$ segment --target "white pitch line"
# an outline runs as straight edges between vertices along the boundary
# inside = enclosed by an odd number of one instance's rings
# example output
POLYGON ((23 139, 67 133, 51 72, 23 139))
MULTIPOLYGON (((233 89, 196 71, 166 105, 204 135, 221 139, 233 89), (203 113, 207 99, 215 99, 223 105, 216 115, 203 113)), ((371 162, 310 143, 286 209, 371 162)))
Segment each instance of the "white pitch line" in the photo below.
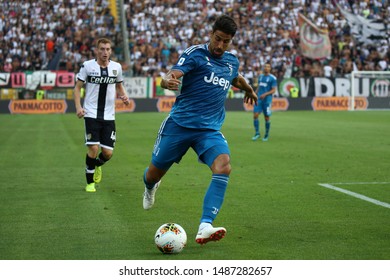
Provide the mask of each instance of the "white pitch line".
POLYGON ((390 204, 376 200, 371 198, 354 192, 337 187, 334 186, 330 184, 318 184, 321 186, 337 191, 341 192, 354 197, 367 201, 372 203, 383 207, 390 208, 390 204))
POLYGON ((371 185, 378 184, 390 184, 390 182, 353 182, 343 183, 340 182, 336 183, 329 183, 333 185, 334 185, 338 184, 336 185, 362 185, 360 184, 368 185, 373 184, 371 185))

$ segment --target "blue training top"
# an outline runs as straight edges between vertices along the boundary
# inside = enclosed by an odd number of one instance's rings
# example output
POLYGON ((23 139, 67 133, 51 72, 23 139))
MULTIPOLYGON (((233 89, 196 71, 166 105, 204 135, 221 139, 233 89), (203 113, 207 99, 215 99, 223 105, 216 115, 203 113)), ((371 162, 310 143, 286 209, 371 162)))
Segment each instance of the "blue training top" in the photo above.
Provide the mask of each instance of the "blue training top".
MULTIPOLYGON (((277 81, 276 77, 272 74, 268 74, 268 75, 261 74, 258 78, 258 86, 259 88, 258 93, 258 97, 264 93, 268 92, 269 91, 273 88, 277 86, 277 81)), ((266 97, 262 102, 267 103, 271 103, 272 101, 273 94, 267 96, 266 97)))
POLYGON ((177 97, 170 114, 171 117, 178 125, 189 128, 220 130, 225 118, 225 110, 224 103, 229 89, 234 78, 238 77, 238 72, 239 62, 235 55, 229 52, 225 52, 221 57, 217 58, 212 56, 208 49, 208 44, 195 45, 186 49, 180 57, 176 65, 172 66, 172 70, 177 70, 183 73, 182 83, 180 93, 177 97))

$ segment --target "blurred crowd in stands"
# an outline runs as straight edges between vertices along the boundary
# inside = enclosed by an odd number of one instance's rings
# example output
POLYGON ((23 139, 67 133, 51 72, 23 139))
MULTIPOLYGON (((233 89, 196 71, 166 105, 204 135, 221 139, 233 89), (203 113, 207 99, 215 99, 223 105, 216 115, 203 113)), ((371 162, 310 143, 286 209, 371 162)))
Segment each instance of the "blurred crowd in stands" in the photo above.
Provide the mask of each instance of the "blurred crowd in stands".
MULTIPOLYGON (((274 73, 278 78, 314 76, 341 77, 349 74, 354 66, 360 70, 388 71, 390 67, 389 39, 372 44, 359 45, 352 39, 347 22, 331 0, 268 0, 263 1, 249 0, 234 1, 230 0, 124 0, 128 34, 128 46, 124 45, 119 21, 110 8, 109 0, 54 0, 46 1, 26 0, 0 1, 0 72, 8 72, 51 69, 77 72, 82 62, 94 57, 94 48, 96 39, 102 36, 110 38, 114 43, 112 59, 125 63, 124 48, 129 48, 131 65, 124 65, 124 69, 133 76, 160 76, 175 63, 182 52, 191 45, 206 42, 213 22, 217 16, 223 13, 232 15, 240 27, 232 43, 231 51, 237 55, 241 62, 241 72, 250 80, 260 73, 263 64, 269 60, 272 64, 274 73), (320 28, 328 29, 332 47, 332 56, 322 60, 315 60, 303 57, 299 50, 299 31, 297 20, 299 11, 320 28)), ((363 1, 337 1, 346 9, 367 18, 382 19, 388 24, 390 16, 390 6, 388 1, 380 0, 363 1)))

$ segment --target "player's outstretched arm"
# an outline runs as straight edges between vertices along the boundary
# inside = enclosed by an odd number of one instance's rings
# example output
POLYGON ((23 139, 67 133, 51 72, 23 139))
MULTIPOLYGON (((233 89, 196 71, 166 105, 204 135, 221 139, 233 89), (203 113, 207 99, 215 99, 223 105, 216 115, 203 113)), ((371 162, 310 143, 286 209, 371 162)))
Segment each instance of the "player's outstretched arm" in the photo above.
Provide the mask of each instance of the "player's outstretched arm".
POLYGON ((257 104, 257 99, 258 99, 256 94, 252 87, 249 85, 243 76, 239 74, 233 81, 232 83, 233 85, 234 86, 244 91, 245 91, 244 102, 247 103, 253 104, 257 104))

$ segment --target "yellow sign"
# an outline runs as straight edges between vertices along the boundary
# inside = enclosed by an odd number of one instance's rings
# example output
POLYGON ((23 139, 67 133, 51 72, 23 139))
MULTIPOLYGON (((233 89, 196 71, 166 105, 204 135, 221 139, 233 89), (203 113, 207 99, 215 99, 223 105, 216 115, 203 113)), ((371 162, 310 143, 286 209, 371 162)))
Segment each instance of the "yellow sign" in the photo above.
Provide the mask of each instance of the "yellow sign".
POLYGON ((115 111, 118 112, 134 112, 136 105, 133 99, 129 99, 129 104, 127 105, 125 105, 121 99, 117 99, 115 102, 115 111))
POLYGON ((174 97, 170 98, 159 98, 159 99, 157 103, 157 108, 159 112, 170 112, 174 103, 176 99, 177 98, 174 97))
POLYGON ((44 114, 61 113, 65 113, 67 109, 67 104, 65 100, 11 100, 9 104, 9 110, 11 114, 44 114))
MULTIPOLYGON (((289 103, 287 98, 275 98, 275 96, 272 100, 272 110, 275 111, 285 111, 288 109, 289 105, 289 103)), ((254 105, 250 104, 244 103, 244 107, 245 111, 253 111, 253 109, 254 105)))
MULTIPOLYGON (((314 97, 312 101, 312 106, 313 110, 334 111, 336 111, 349 110, 350 106, 350 98, 348 97, 314 97)), ((356 97, 354 102, 355 106, 355 109, 360 110, 366 110, 368 106, 368 101, 366 97, 356 97)))

